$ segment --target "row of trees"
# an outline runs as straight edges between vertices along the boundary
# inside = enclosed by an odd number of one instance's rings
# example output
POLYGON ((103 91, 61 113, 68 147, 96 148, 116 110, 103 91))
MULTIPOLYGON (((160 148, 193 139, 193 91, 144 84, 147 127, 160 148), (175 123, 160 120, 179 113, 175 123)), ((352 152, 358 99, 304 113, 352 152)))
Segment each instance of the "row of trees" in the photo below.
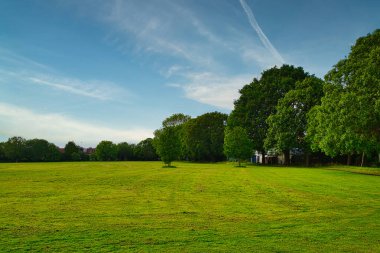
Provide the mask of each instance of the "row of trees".
POLYGON ((21 137, 12 137, 5 142, 0 144, 0 161, 7 162, 45 162, 68 161, 86 161, 90 160, 95 161, 117 161, 115 160, 123 161, 127 160, 134 161, 153 161, 159 159, 153 146, 153 140, 149 138, 142 141, 137 144, 129 144, 126 142, 115 144, 110 141, 101 141, 95 149, 85 149, 79 146, 72 141, 68 142, 63 149, 61 149, 52 143, 42 139, 35 139, 27 140, 21 137))
POLYGON ((256 151, 260 152, 264 158, 266 154, 283 154, 285 164, 291 164, 291 154, 303 154, 305 163, 309 164, 310 156, 318 156, 319 160, 324 156, 334 157, 347 155, 347 164, 351 164, 352 156, 360 157, 360 164, 363 165, 365 158, 380 163, 380 29, 372 33, 357 40, 348 57, 338 62, 326 75, 324 80, 309 74, 300 67, 286 65, 265 70, 259 79, 255 79, 240 90, 240 98, 234 102, 234 108, 229 116, 218 113, 205 114, 194 119, 182 114, 175 114, 164 121, 161 129, 155 132, 154 144, 162 160, 169 165, 172 160, 179 159, 198 161, 216 161, 224 159, 224 155, 237 159, 248 158, 256 151))

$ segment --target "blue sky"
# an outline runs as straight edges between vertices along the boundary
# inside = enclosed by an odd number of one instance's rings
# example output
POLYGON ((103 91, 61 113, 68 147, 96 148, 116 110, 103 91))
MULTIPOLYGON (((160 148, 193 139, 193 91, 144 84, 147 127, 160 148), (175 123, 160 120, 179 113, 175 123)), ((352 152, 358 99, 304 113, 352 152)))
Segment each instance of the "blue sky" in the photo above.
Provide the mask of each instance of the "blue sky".
POLYGON ((1 0, 0 5, 0 141, 12 136, 22 136, 26 138, 43 138, 62 146, 71 140, 85 147, 94 146, 101 140, 136 142, 152 136, 155 129, 159 128, 163 119, 174 113, 181 112, 194 117, 210 111, 230 112, 239 89, 267 68, 285 63, 301 66, 308 72, 321 77, 339 60, 346 56, 356 39, 380 27, 380 1, 374 0, 271 0, 144 0, 59 0, 55 1, 35 0, 1 0))

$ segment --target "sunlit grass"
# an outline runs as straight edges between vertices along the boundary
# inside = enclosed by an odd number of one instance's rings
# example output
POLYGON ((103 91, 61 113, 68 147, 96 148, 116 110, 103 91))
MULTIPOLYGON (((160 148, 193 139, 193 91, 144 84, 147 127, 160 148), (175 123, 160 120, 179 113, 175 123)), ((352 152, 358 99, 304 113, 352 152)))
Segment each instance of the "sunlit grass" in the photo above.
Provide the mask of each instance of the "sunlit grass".
POLYGON ((174 163, 175 168, 163 168, 161 162, 136 162, 88 163, 0 164, 0 252, 48 251, 53 252, 97 251, 180 252, 288 252, 306 251, 315 252, 380 252, 380 177, 336 170, 349 168, 320 169, 255 167, 238 168, 231 164, 210 164, 174 163))

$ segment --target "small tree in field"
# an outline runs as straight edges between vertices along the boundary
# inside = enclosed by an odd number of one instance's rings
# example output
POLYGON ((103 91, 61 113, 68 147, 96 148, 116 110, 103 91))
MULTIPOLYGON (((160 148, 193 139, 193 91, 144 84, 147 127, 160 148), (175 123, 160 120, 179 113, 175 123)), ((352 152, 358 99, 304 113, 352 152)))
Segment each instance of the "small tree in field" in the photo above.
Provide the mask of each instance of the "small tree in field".
POLYGON ((171 166, 171 162, 179 158, 179 157, 181 150, 181 145, 179 137, 178 131, 176 131, 176 127, 170 126, 168 126, 156 131, 155 132, 154 145, 158 154, 163 162, 169 167, 171 166))
POLYGON ((237 126, 239 127, 230 128, 226 128, 224 142, 224 152, 226 156, 230 158, 234 158, 238 160, 239 168, 241 165, 241 160, 250 157, 252 153, 252 143, 248 136, 247 132, 244 128, 237 126))

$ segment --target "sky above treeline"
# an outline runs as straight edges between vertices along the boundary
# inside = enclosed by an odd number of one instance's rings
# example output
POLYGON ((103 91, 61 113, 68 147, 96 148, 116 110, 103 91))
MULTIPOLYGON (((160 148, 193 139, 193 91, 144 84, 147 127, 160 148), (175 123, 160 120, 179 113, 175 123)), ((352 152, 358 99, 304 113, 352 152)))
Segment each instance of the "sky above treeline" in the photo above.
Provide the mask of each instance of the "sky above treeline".
POLYGON ((214 111, 229 113, 233 107, 233 101, 239 97, 238 90, 266 69, 286 63, 304 67, 306 71, 322 78, 332 66, 347 55, 358 37, 365 35, 380 27, 380 1, 376 0, 198 0, 50 0, 1 0, 0 5, 0 142, 12 136, 21 136, 25 138, 42 138, 61 146, 71 140, 84 147, 95 146, 100 140, 110 140, 116 143, 124 141, 135 143, 152 136, 154 130, 160 128, 162 120, 171 115, 180 112, 195 117, 204 113, 214 111))

